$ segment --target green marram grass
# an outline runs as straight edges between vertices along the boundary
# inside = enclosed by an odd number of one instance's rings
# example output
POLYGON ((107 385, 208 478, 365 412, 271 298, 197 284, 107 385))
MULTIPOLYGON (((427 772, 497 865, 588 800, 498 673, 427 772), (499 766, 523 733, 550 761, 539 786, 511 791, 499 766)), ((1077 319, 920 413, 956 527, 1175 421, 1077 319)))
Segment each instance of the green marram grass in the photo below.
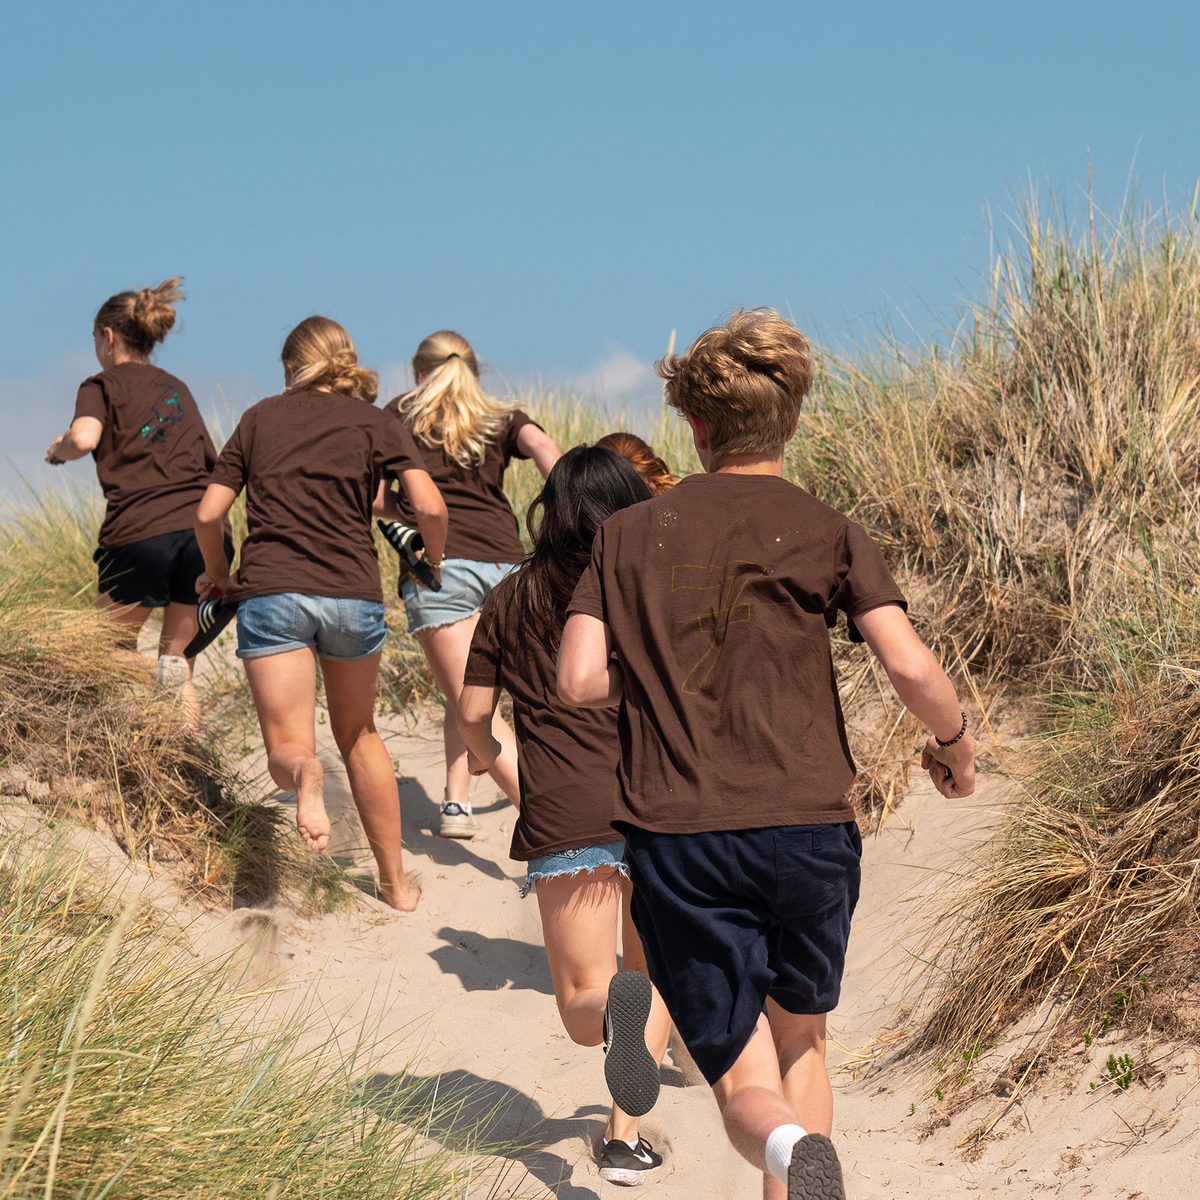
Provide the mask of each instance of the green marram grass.
POLYGON ((8 1035, 0 1072, 0 1198, 100 1200, 105 1197, 234 1200, 255 1197, 339 1200, 466 1200, 466 1180, 486 1172, 474 1158, 470 1129, 460 1130, 456 1152, 440 1150, 425 1137, 428 1130, 445 1128, 462 1099, 452 1088, 437 1096, 427 1086, 394 1084, 390 1111, 368 1103, 364 1090, 377 1068, 376 1052, 365 1037, 344 1031, 318 1046, 298 1044, 305 1014, 294 1010, 283 1025, 262 1010, 267 996, 246 986, 229 964, 197 961, 156 925, 155 909, 137 904, 123 907, 88 878, 86 863, 67 844, 33 828, 10 836, 0 847, 0 1009, 8 1035))

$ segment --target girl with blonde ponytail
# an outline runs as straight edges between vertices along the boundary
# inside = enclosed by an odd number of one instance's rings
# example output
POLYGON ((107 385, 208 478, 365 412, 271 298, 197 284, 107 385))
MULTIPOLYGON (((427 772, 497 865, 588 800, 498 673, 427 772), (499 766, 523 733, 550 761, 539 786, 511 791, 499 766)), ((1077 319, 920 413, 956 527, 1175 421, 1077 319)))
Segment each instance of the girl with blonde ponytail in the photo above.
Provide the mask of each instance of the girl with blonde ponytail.
POLYGON ((94 557, 99 573, 97 607, 123 625, 125 646, 135 652, 138 632, 152 609, 164 608, 155 679, 181 693, 188 725, 198 729, 199 705, 191 679, 193 662, 182 655, 197 630, 194 578, 204 564, 192 530, 196 511, 217 455, 193 397, 184 383, 150 362, 150 354, 175 325, 175 304, 185 296, 178 276, 151 288, 117 293, 103 304, 93 320, 93 347, 102 370, 79 385, 72 426, 50 445, 45 460, 54 466, 92 454, 107 504, 94 557))
MULTIPOLYGON (((439 593, 424 589, 402 567, 400 583, 410 630, 420 642, 446 700, 444 727, 447 780, 440 825, 441 836, 469 839, 479 827, 471 811, 466 746, 456 724, 456 710, 471 640, 484 602, 491 591, 525 556, 517 522, 503 490, 504 471, 512 457, 532 459, 544 479, 560 456, 558 447, 535 422, 513 405, 486 395, 479 383, 479 364, 471 345, 457 333, 443 329, 422 340, 412 361, 416 389, 386 404, 412 434, 423 464, 443 495, 450 517, 439 593)), ((519 802, 515 737, 506 722, 497 713, 492 728, 501 749, 488 773, 514 804, 519 802)), ((402 495, 397 497, 402 520, 412 523, 402 495)))
POLYGON ((371 526, 373 503, 389 479, 396 479, 432 558, 441 561, 446 532, 446 509, 404 425, 375 407, 377 374, 360 365, 350 336, 335 321, 315 315, 289 333, 282 350, 286 390, 249 408, 223 449, 197 514, 196 532, 206 565, 194 588, 205 597, 219 595, 237 608, 238 656, 244 662, 266 747, 270 774, 280 788, 297 794, 297 827, 304 841, 314 852, 327 849, 332 829, 323 801, 323 770, 315 748, 316 666, 320 657, 331 729, 346 766, 353 797, 378 866, 380 898, 397 909, 412 911, 421 893, 408 882, 402 863, 399 797, 392 762, 373 722, 377 670, 387 633, 378 562, 371 526), (219 537, 223 520, 241 490, 246 489, 247 534, 235 576, 219 537))

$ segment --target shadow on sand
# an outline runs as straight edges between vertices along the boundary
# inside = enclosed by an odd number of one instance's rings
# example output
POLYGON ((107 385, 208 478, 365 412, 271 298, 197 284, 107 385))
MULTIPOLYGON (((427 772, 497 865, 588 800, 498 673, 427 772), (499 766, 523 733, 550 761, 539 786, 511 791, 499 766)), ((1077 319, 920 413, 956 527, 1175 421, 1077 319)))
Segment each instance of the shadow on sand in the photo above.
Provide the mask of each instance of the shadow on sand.
MULTIPOLYGON (((456 866, 467 862, 488 877, 507 882, 511 878, 495 863, 472 852, 470 842, 439 837, 430 830, 437 820, 438 810, 418 780, 406 777, 398 779, 403 831, 403 844, 410 853, 426 855, 439 866, 456 866)), ((511 807, 506 799, 479 811, 484 812, 498 811, 502 807, 511 807)))
POLYGON ((450 1070, 429 1076, 378 1074, 364 1081, 359 1092, 362 1103, 378 1116, 410 1126, 455 1152, 491 1154, 509 1164, 501 1167, 488 1195, 507 1195, 503 1188, 512 1165, 519 1165, 540 1181, 557 1200, 597 1200, 602 1183, 597 1177, 594 1187, 576 1187, 569 1181, 576 1163, 544 1148, 575 1139, 579 1158, 589 1154, 602 1136, 609 1110, 595 1105, 580 1107, 571 1117, 546 1117, 537 1101, 514 1087, 460 1070, 450 1070))
POLYGON ((510 984, 515 989, 534 990, 546 995, 553 995, 553 988, 544 947, 505 937, 492 937, 473 931, 444 926, 436 934, 448 944, 429 953, 445 974, 457 974, 465 991, 499 990, 510 984))

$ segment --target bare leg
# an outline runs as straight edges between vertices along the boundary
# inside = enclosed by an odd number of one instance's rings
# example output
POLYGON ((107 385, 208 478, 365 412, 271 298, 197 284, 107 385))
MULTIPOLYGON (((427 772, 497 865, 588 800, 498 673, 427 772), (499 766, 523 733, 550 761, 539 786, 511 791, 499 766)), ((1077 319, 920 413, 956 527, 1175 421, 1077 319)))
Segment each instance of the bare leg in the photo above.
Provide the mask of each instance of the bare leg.
MULTIPOLYGON (((479 614, 445 626, 420 632, 417 636, 447 702, 444 718, 444 735, 447 770, 447 800, 466 806, 470 779, 467 764, 466 746, 458 730, 455 715, 462 688, 468 654, 479 614)), ((519 787, 515 735, 497 711, 493 719, 492 732, 503 748, 489 774, 509 799, 519 805, 519 787)))
POLYGON ((380 658, 378 654, 358 662, 342 663, 321 659, 332 731, 347 769, 351 791, 378 868, 381 897, 392 907, 405 911, 415 910, 421 890, 410 886, 403 869, 401 816, 397 783, 391 759, 373 723, 376 678, 380 658))
POLYGON ((152 610, 147 607, 136 605, 123 605, 114 600, 108 592, 98 595, 96 602, 96 610, 123 627, 119 643, 121 659, 135 663, 150 670, 150 666, 143 656, 137 653, 137 639, 142 626, 152 610))
POLYGON ((781 1125, 796 1124, 810 1133, 830 1134, 832 1130, 832 1094, 825 1068, 825 1015, 808 1016, 789 1014, 768 999, 769 1019, 761 1015, 754 1033, 734 1065, 712 1088, 731 1142, 744 1158, 764 1173, 764 1200, 786 1200, 787 1189, 766 1170, 765 1148, 768 1135, 781 1125))
POLYGON ((311 649, 298 649, 271 656, 243 660, 256 708, 268 756, 268 768, 274 782, 283 790, 297 792, 297 829, 310 850, 323 851, 328 847, 331 830, 323 799, 323 768, 315 754, 316 655, 311 649))
MULTIPOLYGON (((197 606, 175 602, 164 609, 159 649, 160 655, 183 656, 183 651, 198 631, 197 606)), ((196 661, 188 658, 188 677, 181 691, 184 713, 193 732, 198 732, 200 724, 200 708, 198 696, 193 681, 194 665, 196 661)))
MULTIPOLYGON (((558 1008, 566 1030, 575 1043, 592 1047, 603 1041, 603 1014, 607 1002, 609 982, 617 970, 616 950, 618 922, 627 886, 613 867, 539 881, 536 886, 544 937, 558 1008)), ((669 1038, 670 1021, 663 1003, 655 990, 646 1035, 647 1048, 660 1064, 669 1038)), ((639 1121, 614 1105, 604 1137, 637 1141, 639 1121)), ((632 924, 626 926, 625 967, 645 972, 644 956, 632 924), (631 956, 631 944, 637 947, 631 956)))

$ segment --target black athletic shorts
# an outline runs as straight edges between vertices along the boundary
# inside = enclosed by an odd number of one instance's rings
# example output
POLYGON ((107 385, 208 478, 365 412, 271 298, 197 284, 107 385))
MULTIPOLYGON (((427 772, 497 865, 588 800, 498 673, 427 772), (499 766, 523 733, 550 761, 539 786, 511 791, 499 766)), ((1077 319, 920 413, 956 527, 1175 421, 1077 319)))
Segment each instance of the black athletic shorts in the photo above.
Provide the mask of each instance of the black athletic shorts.
MULTIPOLYGON (((195 605, 199 602, 195 589, 196 580, 204 571, 204 561, 192 528, 160 535, 119 547, 97 549, 93 557, 99 568, 99 594, 107 593, 119 604, 159 608, 174 603, 195 605)), ((234 549, 232 540, 227 534, 224 540, 226 555, 232 560, 234 549)))
POLYGON ((793 1014, 825 1014, 838 1003, 852 914, 859 896, 861 839, 855 822, 843 824, 781 827, 693 834, 662 834, 625 826, 626 854, 633 886, 633 917, 644 946, 649 971, 688 1050, 711 1085, 733 1066, 749 1041, 768 997, 793 1014))

